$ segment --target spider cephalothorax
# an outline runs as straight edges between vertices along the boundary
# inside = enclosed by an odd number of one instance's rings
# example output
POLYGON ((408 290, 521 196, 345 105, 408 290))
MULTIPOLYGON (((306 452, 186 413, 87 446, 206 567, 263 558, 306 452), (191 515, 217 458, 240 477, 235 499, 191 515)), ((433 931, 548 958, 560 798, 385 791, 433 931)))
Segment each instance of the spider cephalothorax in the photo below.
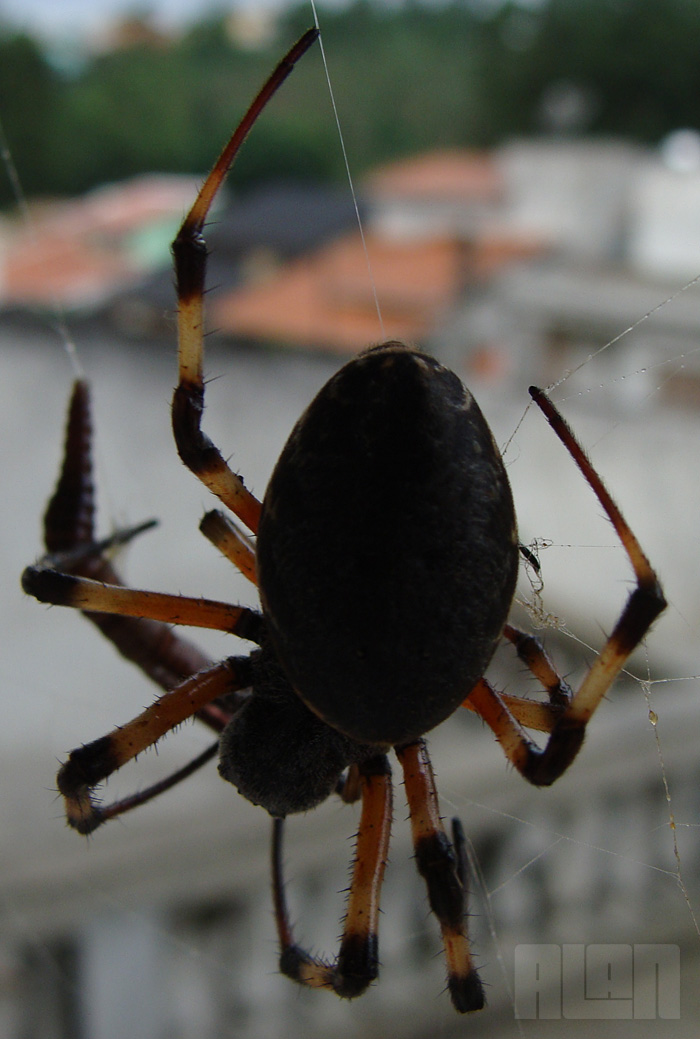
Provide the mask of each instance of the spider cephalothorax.
POLYGON ((73 752, 57 776, 70 824, 83 833, 172 787, 219 752, 221 774, 273 815, 273 888, 282 972, 302 984, 356 997, 377 977, 379 895, 387 857, 393 790, 387 752, 393 747, 402 769, 416 856, 445 943, 449 991, 458 1012, 479 1009, 485 1001, 467 938, 467 875, 464 835, 455 819, 450 840, 440 818, 437 793, 423 735, 463 704, 489 725, 510 762, 533 784, 548 785, 567 769, 581 746, 587 723, 631 652, 665 605, 660 585, 637 541, 561 415, 540 389, 529 391, 599 500, 629 556, 636 583, 615 627, 575 693, 560 679, 537 640, 506 622, 515 583, 518 547, 512 499, 503 463, 479 408, 456 376, 428 356, 392 342, 361 354, 328 382, 296 425, 281 455, 262 504, 244 485, 200 428, 204 401, 202 315, 206 260, 202 231, 209 207, 242 142, 265 104, 318 35, 312 29, 290 50, 253 102, 200 192, 174 243, 179 303, 179 380, 172 406, 173 431, 181 459, 259 541, 221 512, 207 513, 200 529, 260 590, 263 613, 219 602, 123 588, 106 549, 137 534, 144 525, 100 541, 94 539, 88 390, 80 381, 73 392, 61 479, 45 519, 46 558, 23 574, 24 589, 41 600, 80 608, 124 654, 166 691, 143 715, 73 752), (285 902, 281 860, 283 818, 318 804, 332 793, 363 802, 346 917, 338 957, 331 963, 303 951, 294 940, 285 902), (104 806, 93 793, 103 779, 193 715, 220 735, 220 739, 189 765, 138 795, 104 806), (485 680, 484 671, 502 635, 548 693, 544 703, 502 694, 485 680), (171 623, 216 628, 258 644, 252 654, 212 663, 170 629, 171 623), (547 733, 545 747, 536 746, 524 729, 547 733))
POLYGON ((219 743, 219 771, 222 777, 235 785, 243 796, 266 809, 274 817, 283 818, 292 813, 308 811, 327 799, 337 788, 345 769, 377 754, 377 749, 355 741, 343 735, 312 712, 298 696, 272 650, 268 639, 264 638, 262 648, 251 654, 251 695, 224 729, 219 743))

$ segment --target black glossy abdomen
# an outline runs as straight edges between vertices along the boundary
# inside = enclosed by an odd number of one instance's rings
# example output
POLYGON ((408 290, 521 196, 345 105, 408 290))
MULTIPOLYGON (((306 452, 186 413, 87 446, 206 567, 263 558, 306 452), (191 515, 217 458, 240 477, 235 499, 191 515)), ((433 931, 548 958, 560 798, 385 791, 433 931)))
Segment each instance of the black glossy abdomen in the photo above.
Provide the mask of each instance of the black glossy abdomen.
POLYGON ((418 737, 452 714, 484 671, 502 631, 513 594, 517 565, 517 534, 511 493, 501 458, 480 410, 454 373, 400 344, 387 344, 358 356, 327 382, 296 425, 278 461, 265 496, 258 538, 258 573, 263 609, 276 653, 299 696, 328 723, 358 741, 394 745, 418 737))

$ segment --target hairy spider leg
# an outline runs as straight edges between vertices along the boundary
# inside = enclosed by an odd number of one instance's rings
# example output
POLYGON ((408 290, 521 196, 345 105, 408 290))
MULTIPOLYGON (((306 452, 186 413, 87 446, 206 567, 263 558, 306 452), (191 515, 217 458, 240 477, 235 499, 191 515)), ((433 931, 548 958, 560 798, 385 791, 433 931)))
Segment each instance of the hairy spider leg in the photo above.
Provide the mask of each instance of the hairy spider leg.
POLYGON ((576 692, 572 695, 562 686, 542 651, 537 649, 536 639, 528 643, 515 628, 506 633, 521 657, 554 697, 567 705, 554 724, 544 747, 540 748, 528 737, 502 696, 485 682, 477 684, 468 699, 475 710, 491 728, 509 760, 527 780, 535 785, 550 785, 569 767, 582 745, 587 723, 632 651, 642 640, 653 622, 667 605, 658 579, 636 538, 563 417, 542 390, 530 387, 531 395, 578 466, 614 527, 631 562, 636 583, 612 632, 576 692))
POLYGON ((104 809, 93 798, 94 788, 126 763, 156 743, 162 736, 193 716, 206 705, 230 692, 248 687, 251 681, 249 658, 231 657, 187 679, 174 689, 161 695, 146 710, 126 724, 115 729, 111 733, 74 750, 59 771, 57 778, 58 789, 65 799, 66 816, 69 825, 84 834, 90 833, 106 819, 116 814, 113 808, 104 809))
POLYGON ((173 244, 178 302, 179 383, 172 398, 172 419, 174 438, 182 461, 254 534, 257 530, 261 509, 261 502, 245 488, 242 478, 231 470, 219 451, 200 428, 204 404, 203 351, 203 301, 205 286, 207 251, 203 236, 203 228, 212 203, 232 165, 244 140, 266 105, 292 71, 296 63, 318 38, 318 30, 310 29, 302 36, 277 66, 253 101, 204 183, 173 244))
POLYGON ((309 954, 295 943, 285 897, 282 862, 283 819, 273 819, 272 848, 272 869, 275 916, 280 946, 280 971, 303 986, 328 989, 345 998, 360 996, 378 975, 378 920, 380 905, 380 894, 388 852, 392 815, 392 783, 389 762, 383 754, 358 765, 362 806, 348 905, 339 951, 335 962, 330 963, 309 954))

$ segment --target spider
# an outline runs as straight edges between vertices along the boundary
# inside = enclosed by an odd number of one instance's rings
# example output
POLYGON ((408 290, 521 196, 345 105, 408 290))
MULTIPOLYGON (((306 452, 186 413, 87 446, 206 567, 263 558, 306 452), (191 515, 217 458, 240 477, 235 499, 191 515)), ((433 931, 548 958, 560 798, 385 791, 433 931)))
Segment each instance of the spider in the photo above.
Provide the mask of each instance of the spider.
POLYGON ((272 816, 272 881, 281 972, 301 984, 351 998, 360 995, 378 975, 378 912, 392 816, 391 749, 402 767, 416 857, 445 945, 449 994, 458 1012, 482 1008, 484 992, 471 958, 466 922, 468 883, 464 834, 457 819, 447 835, 424 735, 463 705, 478 714, 491 729, 509 761, 532 785, 550 785, 569 767, 581 746, 587 723, 629 655, 666 605, 659 582, 633 534, 564 419, 541 389, 529 391, 600 502, 629 556, 636 583, 612 633, 575 693, 560 679, 537 639, 507 623, 518 568, 519 545, 512 497, 502 459, 479 407, 454 373, 411 347, 392 341, 360 353, 329 380, 299 419, 282 452, 260 503, 200 428, 204 401, 202 324, 206 258, 202 229, 213 199, 255 119, 319 34, 310 29, 283 58, 254 100, 198 194, 173 244, 178 296, 179 380, 172 403, 173 437, 182 460, 238 520, 216 510, 205 515, 200 529, 259 589, 262 611, 208 600, 125 588, 111 562, 111 550, 152 524, 122 530, 101 541, 95 539, 88 386, 78 380, 71 399, 62 471, 44 521, 47 556, 23 573, 23 588, 41 601, 79 608, 131 660, 166 691, 141 716, 71 753, 57 776, 69 824, 83 834, 172 787, 218 753, 220 775, 272 816), (335 792, 346 802, 362 801, 346 918, 338 954, 331 962, 311 954, 296 944, 288 913, 281 869, 285 817, 317 806, 335 792), (217 732, 217 741, 190 764, 144 791, 105 806, 94 792, 109 775, 191 716, 217 732), (500 693, 483 674, 503 636, 547 692, 544 703, 500 693), (173 624, 219 629, 255 643, 252 653, 213 663, 170 629, 173 624), (541 749, 525 729, 546 733, 541 749))

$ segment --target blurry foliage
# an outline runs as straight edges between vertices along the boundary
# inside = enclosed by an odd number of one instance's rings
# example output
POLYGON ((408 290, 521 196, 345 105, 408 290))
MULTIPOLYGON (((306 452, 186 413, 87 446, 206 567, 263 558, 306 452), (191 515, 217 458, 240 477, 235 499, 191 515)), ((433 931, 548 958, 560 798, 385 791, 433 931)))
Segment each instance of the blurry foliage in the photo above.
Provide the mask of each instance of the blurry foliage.
MULTIPOLYGON (((615 134, 653 143, 672 129, 698 126, 700 5, 697 0, 541 0, 541 4, 466 0, 424 5, 414 0, 388 6, 361 0, 347 7, 321 10, 324 40, 349 155, 356 172, 382 161, 433 146, 490 146, 511 135, 544 132, 615 134), (556 108, 554 98, 580 101, 556 108)), ((205 172, 242 110, 292 39, 311 22, 308 6, 291 9, 280 18, 275 39, 263 50, 239 49, 228 36, 224 19, 208 19, 168 44, 153 40, 94 57, 72 75, 59 71, 28 36, 0 32, 0 118, 26 193, 75 194, 96 184, 148 171, 205 172)), ((268 178, 334 179, 342 176, 342 160, 318 52, 304 61, 247 142, 235 171, 238 188, 268 178)), ((8 177, 0 180, 0 204, 11 200, 8 177)))

